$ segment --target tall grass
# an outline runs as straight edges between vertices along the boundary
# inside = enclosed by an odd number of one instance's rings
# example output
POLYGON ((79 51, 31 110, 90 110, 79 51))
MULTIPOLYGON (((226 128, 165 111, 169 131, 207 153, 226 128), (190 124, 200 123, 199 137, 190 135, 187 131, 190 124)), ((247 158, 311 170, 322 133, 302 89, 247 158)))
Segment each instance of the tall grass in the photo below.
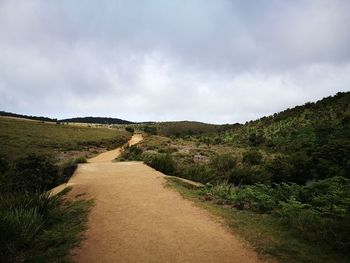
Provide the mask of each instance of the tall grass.
POLYGON ((0 174, 0 262, 21 262, 25 261, 38 262, 38 261, 33 259, 40 255, 45 254, 39 261, 40 262, 45 262, 60 261, 68 255, 69 248, 77 242, 79 233, 83 228, 90 202, 86 201, 72 202, 68 202, 64 197, 67 191, 54 196, 50 195, 47 191, 58 184, 69 178, 76 168, 76 160, 73 160, 60 167, 57 166, 52 158, 45 156, 29 155, 14 162, 10 163, 3 159, 0 174), (46 254, 39 247, 44 247, 52 251, 58 251, 52 254, 46 254), (65 231, 72 231, 71 235, 65 231), (71 225, 70 221, 75 222, 71 225))

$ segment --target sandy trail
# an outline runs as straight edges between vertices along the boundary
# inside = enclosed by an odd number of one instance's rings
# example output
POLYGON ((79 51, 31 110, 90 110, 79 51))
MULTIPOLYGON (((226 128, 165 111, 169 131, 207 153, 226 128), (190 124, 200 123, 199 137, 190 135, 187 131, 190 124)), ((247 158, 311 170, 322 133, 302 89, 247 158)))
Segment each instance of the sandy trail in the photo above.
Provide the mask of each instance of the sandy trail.
MULTIPOLYGON (((121 148, 117 148, 117 149, 109 151, 102 153, 95 157, 88 160, 90 161, 87 162, 92 163, 108 162, 112 161, 118 157, 119 157, 122 151, 121 148)), ((136 134, 132 136, 133 137, 129 140, 128 145, 130 146, 134 145, 141 141, 143 139, 142 134, 136 134)))
MULTIPOLYGON (((182 198, 180 194, 163 186, 166 182, 163 174, 154 170, 141 162, 122 162, 114 163, 110 161, 114 159, 118 151, 111 151, 114 153, 106 153, 89 160, 89 163, 81 165, 68 183, 73 186, 71 194, 86 193, 87 197, 95 199, 95 204, 89 216, 88 229, 85 234, 86 238, 83 242, 81 247, 73 251, 73 259, 78 262, 199 262, 259 262, 255 252, 245 247, 230 233, 228 229, 206 211, 197 207, 191 202, 182 198)), ((140 137, 134 137, 131 143, 135 143, 140 140, 140 137)))

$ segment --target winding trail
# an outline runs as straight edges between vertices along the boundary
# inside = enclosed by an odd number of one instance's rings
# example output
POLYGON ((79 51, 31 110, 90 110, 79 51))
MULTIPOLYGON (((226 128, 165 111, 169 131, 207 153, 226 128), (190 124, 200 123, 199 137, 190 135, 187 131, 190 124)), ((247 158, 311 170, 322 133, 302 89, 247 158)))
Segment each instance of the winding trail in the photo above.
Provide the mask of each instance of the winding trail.
MULTIPOLYGON (((238 262, 242 263, 259 262, 256 253, 242 245, 219 220, 211 215, 206 211, 196 206, 192 202, 181 197, 180 193, 164 187, 166 180, 163 174, 154 170, 141 162, 111 162, 122 152, 118 149, 101 154, 89 160, 87 164, 80 165, 68 184, 73 187, 71 194, 75 195, 85 193, 88 198, 95 198, 95 204, 89 216, 88 229, 85 234, 86 238, 82 243, 81 247, 72 251, 73 259, 78 262, 138 262, 143 263, 152 262, 194 262, 198 263, 213 262, 238 262)), ((129 143, 134 144, 143 139, 140 135, 135 135, 129 143)))

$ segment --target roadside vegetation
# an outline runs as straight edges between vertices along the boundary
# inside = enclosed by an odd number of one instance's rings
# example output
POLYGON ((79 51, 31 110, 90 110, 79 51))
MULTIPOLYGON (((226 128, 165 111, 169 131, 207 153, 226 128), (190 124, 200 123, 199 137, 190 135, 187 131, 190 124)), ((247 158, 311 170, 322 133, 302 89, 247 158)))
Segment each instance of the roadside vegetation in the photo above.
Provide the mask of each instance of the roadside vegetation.
POLYGON ((183 183, 175 178, 168 178, 168 182, 167 186, 180 192, 186 198, 195 202, 195 204, 207 210, 214 215, 222 218, 234 234, 247 241, 250 245, 256 249, 263 261, 272 262, 312 263, 345 263, 349 262, 349 256, 347 252, 342 252, 332 248, 325 244, 311 242, 298 234, 295 230, 282 222, 280 218, 270 213, 259 213, 244 209, 238 209, 230 205, 223 198, 208 196, 206 193, 208 189, 194 189, 183 183))
POLYGON ((68 189, 54 196, 50 195, 48 190, 61 183, 70 176, 74 169, 70 166, 66 166, 63 170, 55 164, 52 158, 45 156, 30 155, 9 163, 6 158, 1 158, 0 165, 0 244, 1 248, 0 257, 0 262, 65 262, 69 261, 69 250, 81 240, 81 234, 85 227, 88 212, 92 202, 91 200, 84 200, 77 198, 67 200, 66 195, 70 189, 68 189), (70 167, 69 172, 66 168, 70 167))
MULTIPOLYGON (((189 122, 171 124, 163 123, 163 129, 159 124, 146 128, 152 131, 140 144, 126 149, 122 159, 142 160, 152 167, 164 173, 204 183, 206 187, 195 193, 203 200, 228 207, 237 215, 245 214, 258 219, 267 218, 266 224, 273 224, 273 228, 278 228, 281 236, 286 235, 295 245, 316 251, 312 261, 305 255, 300 254, 294 262, 317 262, 317 257, 324 262, 337 262, 341 259, 350 258, 350 182, 350 92, 329 97, 315 103, 310 103, 244 124, 226 125, 220 128, 208 126, 199 133, 194 133, 196 126, 191 129, 189 122)), ((272 250, 262 249, 264 253, 276 256, 283 261, 284 254, 289 260, 295 252, 291 243, 287 247, 276 244, 272 250)), ((262 238, 275 238, 264 232, 262 238)))
POLYGON ((0 262, 70 262, 69 252, 71 248, 78 244, 82 237, 81 233, 85 229, 88 212, 92 204, 92 200, 85 200, 80 197, 71 196, 67 198, 69 188, 54 196, 50 195, 48 191, 56 186, 68 181, 79 163, 86 163, 86 157, 103 149, 121 146, 129 139, 130 134, 124 130, 73 126, 25 120, 5 118, 0 117, 0 136, 1 140, 0 161, 0 262))

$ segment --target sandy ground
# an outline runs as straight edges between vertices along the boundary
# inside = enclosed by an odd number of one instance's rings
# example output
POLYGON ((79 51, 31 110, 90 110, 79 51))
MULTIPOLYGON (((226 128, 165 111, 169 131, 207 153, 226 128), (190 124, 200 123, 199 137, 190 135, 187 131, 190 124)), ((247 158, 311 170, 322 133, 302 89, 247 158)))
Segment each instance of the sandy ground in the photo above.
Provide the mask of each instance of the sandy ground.
MULTIPOLYGON (((89 163, 97 163, 110 162, 114 160, 116 158, 120 156, 122 150, 120 148, 113 150, 102 153, 95 157, 88 160, 89 163)), ((137 134, 133 135, 129 142, 128 141, 129 146, 135 145, 143 139, 142 134, 137 134)))
MULTIPOLYGON (((89 160, 89 163, 81 165, 68 183, 73 187, 71 195, 86 193, 87 198, 95 198, 95 204, 89 216, 88 229, 85 234, 86 238, 80 247, 72 251, 73 259, 78 262, 180 262, 238 262, 242 263, 259 262, 256 253, 242 245, 220 221, 188 200, 183 199, 180 194, 175 191, 165 187, 166 180, 163 174, 154 170, 141 162, 111 162, 120 152, 115 150, 89 160)), ((135 143, 143 138, 135 137, 130 143, 135 143)))

